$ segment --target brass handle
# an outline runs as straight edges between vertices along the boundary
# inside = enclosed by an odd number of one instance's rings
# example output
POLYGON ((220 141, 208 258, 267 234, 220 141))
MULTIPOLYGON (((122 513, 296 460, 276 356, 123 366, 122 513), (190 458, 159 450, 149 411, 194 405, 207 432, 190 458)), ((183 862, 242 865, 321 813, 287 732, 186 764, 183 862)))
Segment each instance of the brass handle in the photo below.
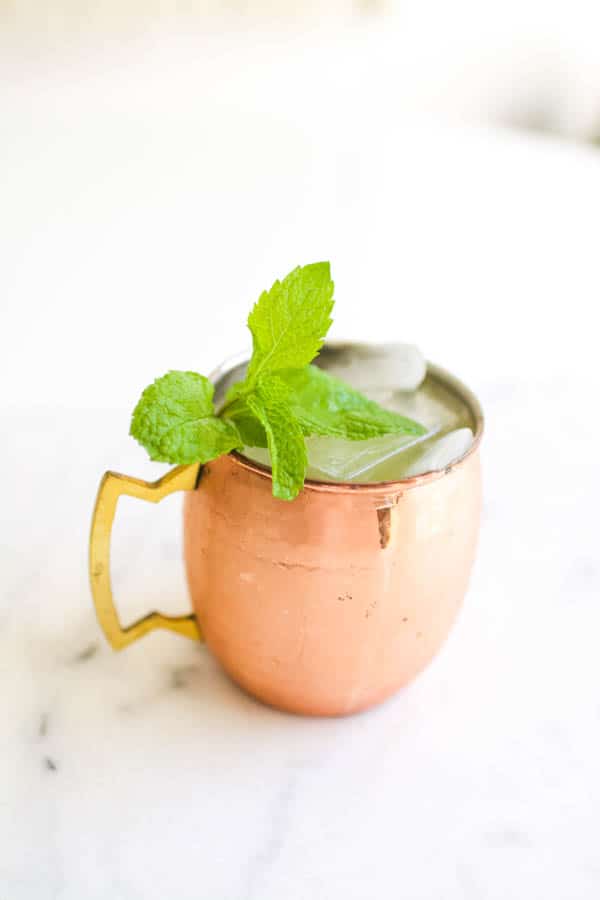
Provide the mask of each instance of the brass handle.
POLYGON ((178 466, 156 482, 148 482, 109 471, 105 473, 100 484, 93 515, 90 539, 89 568, 91 588, 98 620, 109 642, 114 649, 121 649, 155 629, 162 628, 173 631, 195 640, 201 640, 201 634, 194 614, 172 617, 156 612, 152 612, 125 628, 121 626, 113 600, 110 575, 110 546, 112 527, 119 496, 126 495, 156 503, 166 496, 180 490, 192 490, 196 488, 200 467, 199 463, 187 466, 178 466))

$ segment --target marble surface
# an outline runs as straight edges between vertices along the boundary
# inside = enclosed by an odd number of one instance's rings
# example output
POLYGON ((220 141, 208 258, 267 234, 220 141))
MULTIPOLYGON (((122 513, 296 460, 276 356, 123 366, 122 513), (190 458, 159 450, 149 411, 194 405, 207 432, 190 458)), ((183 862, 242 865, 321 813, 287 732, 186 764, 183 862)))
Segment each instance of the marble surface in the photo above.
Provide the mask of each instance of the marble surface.
MULTIPOLYGON (((0 229, 5 255, 0 271, 3 309, 0 558, 0 900, 395 900, 595 900, 600 894, 598 815, 600 807, 600 599, 597 327, 597 211, 600 205, 600 156, 561 144, 390 118, 393 88, 371 91, 359 65, 346 92, 333 62, 315 54, 310 74, 278 46, 275 64, 224 73, 229 59, 194 58, 183 43, 176 61, 152 54, 99 68, 4 79, 0 105, 5 133, 0 229), (158 632, 118 655, 108 649, 94 619, 86 576, 87 528, 100 473, 107 468, 153 478, 161 472, 128 437, 128 411, 146 382, 169 367, 208 369, 244 342, 243 317, 260 288, 298 262, 326 256, 333 260, 339 303, 335 335, 415 341, 433 360, 454 370, 479 393, 488 418, 483 450, 485 498, 480 552, 463 612, 442 653, 416 682, 379 709, 347 720, 310 720, 265 709, 231 684, 204 648, 158 632), (368 127, 355 132, 359 111, 368 127)), ((116 597, 125 622, 152 608, 186 611, 178 496, 155 506, 123 500, 114 532, 113 573, 116 597)))
MULTIPOLYGON (((597 461, 588 450, 598 441, 598 425, 589 414, 595 398, 575 383, 502 379, 477 384, 489 418, 484 444, 485 502, 480 553, 464 610, 443 652, 415 683, 380 708, 347 720, 310 720, 265 709, 233 686, 204 648, 168 633, 156 633, 118 655, 106 647, 93 616, 86 578, 86 529, 99 473, 105 465, 146 476, 157 471, 126 438, 126 411, 7 412, 2 455, 4 477, 1 557, 0 658, 3 688, 0 694, 0 895, 15 900, 139 900, 175 896, 191 900, 274 900, 396 898, 503 900, 508 896, 592 900, 600 889, 597 820, 600 797, 600 658, 598 652, 600 577, 596 520, 600 499, 597 461)), ((115 529, 113 567, 116 596, 125 621, 156 605, 169 611, 187 608, 180 553, 179 497, 155 507, 124 499, 115 529)))

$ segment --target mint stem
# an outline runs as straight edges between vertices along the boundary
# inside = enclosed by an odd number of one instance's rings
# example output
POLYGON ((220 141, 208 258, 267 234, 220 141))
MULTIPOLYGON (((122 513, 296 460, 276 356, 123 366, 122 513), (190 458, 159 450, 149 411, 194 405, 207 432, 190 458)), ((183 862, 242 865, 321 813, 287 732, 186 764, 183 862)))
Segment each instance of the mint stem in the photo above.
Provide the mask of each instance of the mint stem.
POLYGON ((219 411, 218 416, 222 418, 232 418, 236 412, 239 412, 243 410, 245 406, 244 402, 238 398, 230 401, 223 406, 219 411))

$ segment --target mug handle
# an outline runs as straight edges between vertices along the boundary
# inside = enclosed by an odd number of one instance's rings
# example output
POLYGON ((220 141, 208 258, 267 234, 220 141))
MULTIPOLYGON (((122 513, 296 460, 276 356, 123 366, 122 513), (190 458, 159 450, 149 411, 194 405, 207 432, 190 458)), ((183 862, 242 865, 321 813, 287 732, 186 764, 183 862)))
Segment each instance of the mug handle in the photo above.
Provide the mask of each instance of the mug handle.
POLYGON ((100 484, 93 515, 90 538, 89 569, 91 588, 97 617, 108 641, 114 649, 121 649, 155 629, 161 628, 173 631, 195 640, 203 640, 194 614, 172 617, 154 611, 126 627, 122 627, 113 600, 110 573, 110 545, 112 528, 118 499, 122 494, 158 504, 165 496, 181 490, 194 490, 197 485, 202 464, 196 464, 176 467, 156 482, 148 482, 110 471, 105 473, 100 484))

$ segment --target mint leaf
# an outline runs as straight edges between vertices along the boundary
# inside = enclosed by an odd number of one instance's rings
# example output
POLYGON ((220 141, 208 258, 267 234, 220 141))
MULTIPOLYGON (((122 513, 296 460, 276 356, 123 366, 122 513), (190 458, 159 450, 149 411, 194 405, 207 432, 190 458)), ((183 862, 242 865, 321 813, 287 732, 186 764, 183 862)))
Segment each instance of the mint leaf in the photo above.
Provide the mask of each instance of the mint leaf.
POLYGON ((253 337, 253 354, 248 366, 246 379, 231 386, 217 417, 213 405, 213 384, 198 373, 173 371, 158 379, 144 391, 133 413, 130 432, 146 449, 153 460, 183 464, 206 462, 245 446, 269 448, 272 466, 273 495, 290 501, 302 490, 307 464, 305 435, 333 436, 353 440, 362 440, 392 433, 414 435, 424 434, 427 430, 414 421, 382 408, 339 380, 309 364, 319 351, 330 326, 333 303, 333 284, 328 263, 323 262, 297 268, 260 297, 249 316, 248 325, 253 337))
POLYGON ((307 456, 303 430, 293 414, 288 401, 289 390, 279 379, 274 377, 263 380, 257 390, 247 397, 248 407, 264 427, 271 458, 273 494, 276 498, 292 501, 303 487, 307 464, 307 456))
POLYGON ((264 427, 249 408, 246 399, 253 390, 248 388, 245 381, 241 381, 234 384, 229 388, 225 398, 225 404, 218 414, 224 417, 233 420, 245 446, 266 448, 268 445, 266 433, 264 427))
POLYGON ((250 409, 246 409, 232 417, 236 427, 239 433, 244 446, 266 448, 268 445, 267 435, 264 427, 259 419, 254 416, 250 409))
POLYGON ((171 371, 145 389, 133 413, 130 430, 130 434, 146 448, 152 460, 183 464, 209 461, 244 445, 234 423, 215 417, 212 399, 215 387, 206 377, 193 372, 171 371))
POLYGON ((315 366, 307 366, 301 369, 292 369, 280 372, 279 376, 290 390, 289 403, 293 414, 300 423, 305 435, 337 436, 350 440, 362 440, 394 433, 401 434, 421 435, 427 432, 422 425, 406 417, 385 409, 375 402, 370 400, 343 382, 315 366))
POLYGON ((246 383, 251 388, 260 377, 284 368, 302 367, 311 362, 320 349, 331 323, 334 284, 331 280, 329 263, 322 262, 296 268, 281 281, 276 281, 269 291, 263 292, 248 317, 248 326, 253 336, 253 354, 248 369, 246 383))

